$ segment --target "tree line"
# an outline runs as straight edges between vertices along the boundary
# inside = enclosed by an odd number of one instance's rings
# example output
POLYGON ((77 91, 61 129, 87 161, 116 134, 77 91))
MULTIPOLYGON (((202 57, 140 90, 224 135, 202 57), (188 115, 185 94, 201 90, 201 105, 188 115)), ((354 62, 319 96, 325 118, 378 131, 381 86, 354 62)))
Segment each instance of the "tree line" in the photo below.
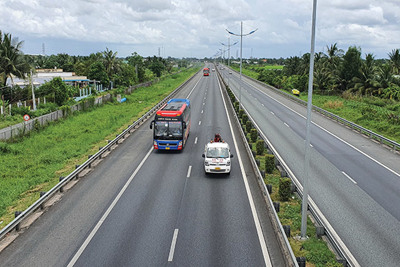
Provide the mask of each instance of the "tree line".
MULTIPOLYGON (((105 51, 93 53, 88 56, 73 56, 63 53, 55 55, 27 55, 23 54, 22 49, 23 42, 14 37, 9 33, 2 33, 0 30, 0 94, 3 101, 12 102, 29 99, 31 93, 28 88, 21 88, 18 86, 7 86, 7 81, 13 77, 16 77, 24 79, 28 78, 30 71, 35 72, 36 69, 50 69, 59 68, 66 72, 73 72, 79 76, 86 76, 91 80, 95 80, 108 87, 112 81, 113 87, 126 87, 147 81, 160 76, 173 72, 173 66, 186 67, 190 64, 188 59, 163 58, 155 56, 151 57, 143 57, 135 52, 129 56, 124 58, 118 57, 117 53, 107 48, 105 51)), ((53 85, 45 85, 46 88, 38 89, 39 95, 48 93, 52 88, 56 90, 53 85)))
MULTIPOLYGON (((315 54, 314 63, 315 61, 314 70, 313 89, 318 93, 325 94, 339 94, 348 93, 360 96, 372 96, 396 100, 400 100, 400 49, 395 49, 388 53, 388 59, 375 59, 375 56, 371 53, 366 54, 364 60, 361 56, 361 48, 352 46, 345 52, 335 44, 327 46, 327 53, 320 52, 315 54)), ((278 88, 293 89, 297 89, 300 91, 307 91, 308 84, 310 53, 306 53, 302 57, 296 56, 288 58, 282 61, 284 66, 282 70, 269 70, 258 67, 254 67, 248 66, 259 73, 258 79, 278 88)), ((268 63, 272 62, 268 59, 268 63)))

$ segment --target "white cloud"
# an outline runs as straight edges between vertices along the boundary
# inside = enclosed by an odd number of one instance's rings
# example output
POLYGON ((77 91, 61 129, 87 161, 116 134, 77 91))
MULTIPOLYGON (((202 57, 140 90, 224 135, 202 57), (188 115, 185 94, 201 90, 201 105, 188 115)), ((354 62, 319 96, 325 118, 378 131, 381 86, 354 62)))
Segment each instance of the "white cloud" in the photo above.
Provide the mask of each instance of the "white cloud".
MULTIPOLYGON (((228 34, 225 29, 240 34, 240 21, 243 21, 243 33, 259 28, 257 32, 251 36, 244 38, 244 56, 248 58, 250 49, 254 51, 253 57, 288 57, 309 50, 310 43, 312 0, 230 0, 203 1, 197 0, 60 0, 0 0, 0 31, 9 32, 21 40, 26 40, 24 48, 28 54, 34 42, 53 43, 51 53, 75 53, 83 51, 87 54, 99 51, 93 47, 112 47, 116 50, 121 49, 118 54, 122 56, 136 51, 144 55, 152 55, 162 46, 166 56, 188 57, 186 56, 208 57, 213 55, 222 47, 221 42, 227 43, 228 34)), ((317 47, 321 48, 337 42, 345 51, 351 45, 355 45, 384 58, 391 50, 400 46, 400 7, 397 0, 332 0, 330 1, 318 1, 317 12, 317 47)), ((232 43, 239 38, 231 36, 232 43)))

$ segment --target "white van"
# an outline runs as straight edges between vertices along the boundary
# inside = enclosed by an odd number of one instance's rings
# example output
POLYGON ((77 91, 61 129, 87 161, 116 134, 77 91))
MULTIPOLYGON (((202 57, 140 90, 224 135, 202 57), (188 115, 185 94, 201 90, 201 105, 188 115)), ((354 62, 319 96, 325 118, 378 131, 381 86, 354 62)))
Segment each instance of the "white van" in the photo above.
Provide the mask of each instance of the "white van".
POLYGON ((234 155, 230 154, 230 149, 228 144, 224 142, 211 142, 207 144, 206 143, 204 153, 201 155, 204 159, 204 163, 205 173, 224 173, 229 175, 231 170, 231 159, 234 155))

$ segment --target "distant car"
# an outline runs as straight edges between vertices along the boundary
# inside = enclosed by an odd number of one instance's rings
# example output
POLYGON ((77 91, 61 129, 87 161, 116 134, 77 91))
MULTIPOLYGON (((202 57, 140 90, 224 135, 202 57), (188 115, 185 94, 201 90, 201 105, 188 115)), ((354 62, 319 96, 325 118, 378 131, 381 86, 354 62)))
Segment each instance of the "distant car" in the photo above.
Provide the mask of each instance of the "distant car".
POLYGON ((231 170, 231 158, 234 156, 230 152, 229 146, 226 142, 220 141, 222 142, 215 142, 211 141, 205 145, 204 153, 201 155, 204 159, 204 169, 206 174, 211 173, 219 173, 230 174, 231 170))
POLYGON ((232 71, 229 71, 229 74, 232 74, 232 71))
POLYGON ((215 72, 215 69, 213 67, 212 72, 215 72))

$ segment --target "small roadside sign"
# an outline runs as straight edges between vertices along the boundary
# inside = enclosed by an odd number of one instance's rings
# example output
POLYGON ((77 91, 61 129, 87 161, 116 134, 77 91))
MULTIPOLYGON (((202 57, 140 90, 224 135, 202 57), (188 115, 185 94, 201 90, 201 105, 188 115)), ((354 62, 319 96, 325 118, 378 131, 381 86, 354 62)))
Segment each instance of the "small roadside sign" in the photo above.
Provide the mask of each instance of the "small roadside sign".
POLYGON ((23 117, 24 121, 29 121, 30 120, 30 116, 27 114, 26 113, 23 117))

